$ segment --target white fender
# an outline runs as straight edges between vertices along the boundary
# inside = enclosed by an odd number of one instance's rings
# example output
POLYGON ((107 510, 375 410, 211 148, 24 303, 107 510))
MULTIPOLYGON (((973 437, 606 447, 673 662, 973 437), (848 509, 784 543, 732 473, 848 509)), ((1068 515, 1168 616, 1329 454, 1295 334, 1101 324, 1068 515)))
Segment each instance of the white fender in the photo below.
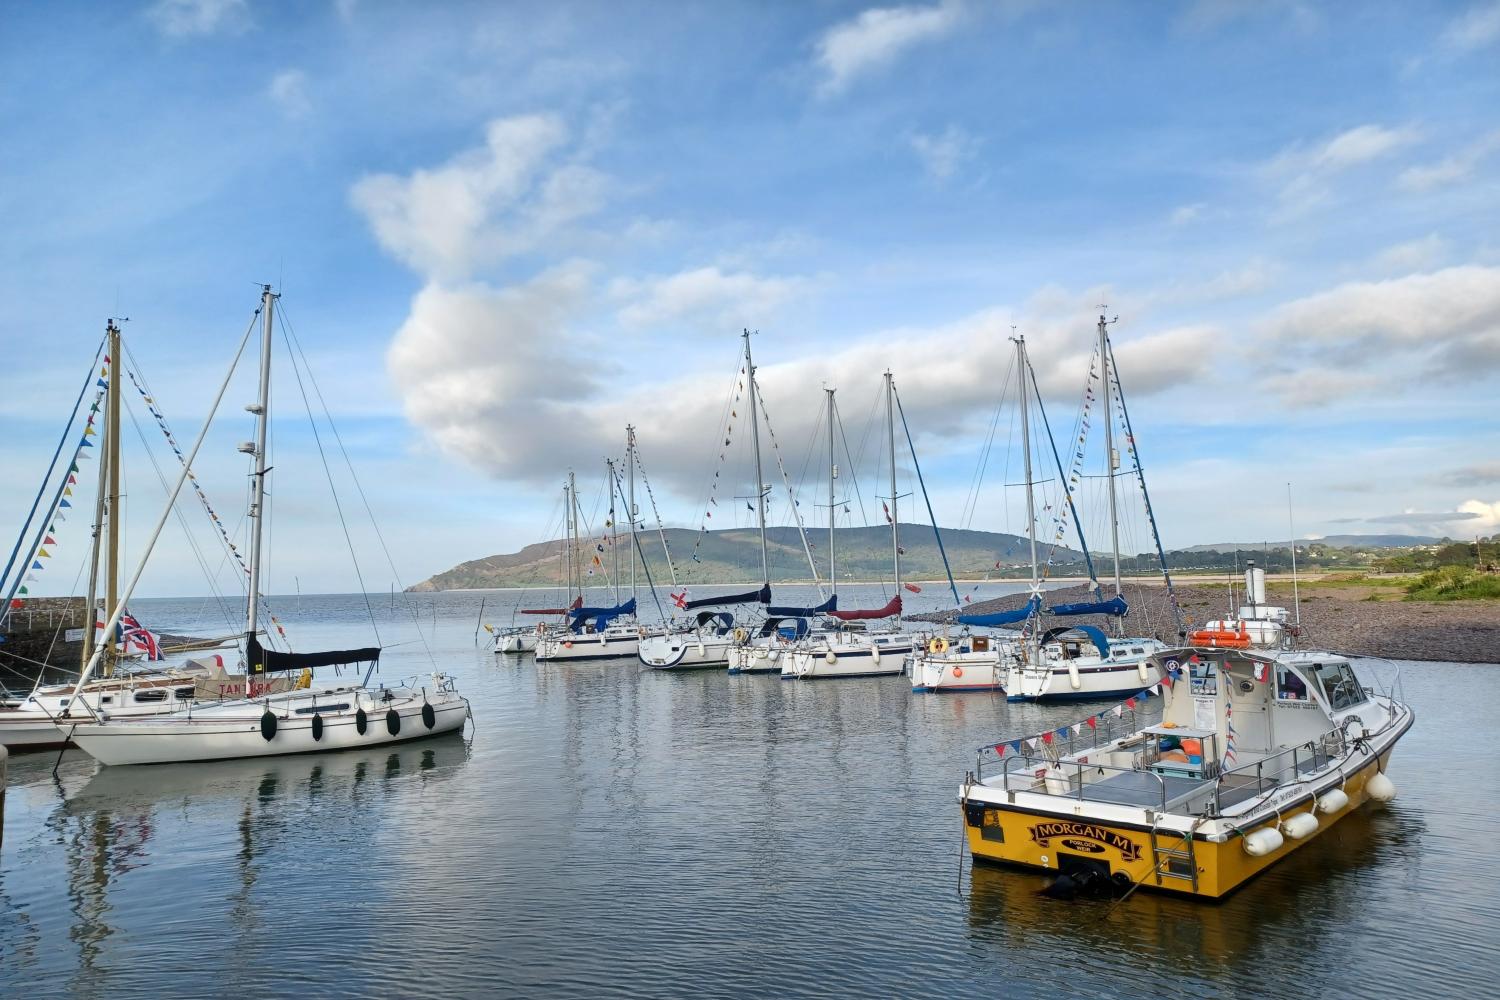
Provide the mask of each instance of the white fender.
POLYGON ((826 651, 824 658, 827 663, 832 664, 837 663, 837 656, 832 649, 826 651))
POLYGON ((1145 661, 1144 660, 1138 663, 1138 675, 1141 682, 1144 683, 1148 681, 1148 669, 1145 661))
POLYGON ((1337 812, 1345 808, 1349 802, 1349 798, 1343 790, 1335 788, 1323 794, 1317 801, 1317 811, 1327 814, 1337 812))
POLYGON ((872 660, 873 664, 877 665, 880 663, 881 655, 878 645, 872 644, 871 651, 872 649, 872 660))
POLYGON ((1378 772, 1366 782, 1365 789, 1368 798, 1378 802, 1388 802, 1395 798, 1397 794, 1396 787, 1389 777, 1382 772, 1378 772))
POLYGON ((1317 817, 1310 812, 1306 813, 1300 813, 1289 817, 1281 823, 1281 830, 1289 837, 1297 840, 1304 839, 1317 831, 1319 824, 1317 817))
POLYGON ((696 653, 700 658, 704 657, 706 653, 705 645, 700 638, 695 647, 696 653))
POLYGON ((1075 691, 1081 689, 1082 685, 1081 678, 1078 666, 1074 662, 1070 662, 1068 668, 1068 673, 1071 686, 1075 691))
POLYGON ((1244 836, 1244 850, 1253 857, 1261 857, 1272 853, 1280 848, 1284 843, 1284 839, 1280 831, 1275 828, 1264 828, 1244 836))

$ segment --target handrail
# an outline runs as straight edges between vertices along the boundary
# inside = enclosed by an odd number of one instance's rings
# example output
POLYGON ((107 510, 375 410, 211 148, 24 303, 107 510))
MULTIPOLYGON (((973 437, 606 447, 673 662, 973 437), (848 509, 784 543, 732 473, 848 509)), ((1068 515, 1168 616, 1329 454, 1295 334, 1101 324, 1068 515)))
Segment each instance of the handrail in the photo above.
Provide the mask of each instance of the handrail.
MULTIPOLYGON (((1078 727, 1087 723, 1071 725, 1069 737, 1056 739, 1045 745, 1049 751, 1045 757, 1060 757, 1096 748, 1137 733, 1142 728, 1137 723, 1138 709, 1124 709, 1119 717, 1108 715, 1101 720, 1095 715, 1096 725, 1088 728, 1088 734, 1077 735, 1078 727)), ((982 780, 984 763, 1017 755, 1029 756, 1030 749, 1007 752, 996 747, 1009 748, 1011 743, 1040 738, 1036 733, 1026 737, 1001 739, 976 750, 976 777, 982 780)))
MULTIPOLYGON (((1008 792, 1013 790, 1010 785, 1010 777, 1013 772, 1012 765, 1018 761, 1039 762, 1046 768, 1061 768, 1068 764, 1075 768, 1076 790, 1072 789, 1065 795, 1058 795, 1045 789, 1046 776, 1039 778, 1033 774, 1029 780, 1034 783, 1040 781, 1043 785, 1040 794, 1084 800, 1084 788, 1083 773, 1085 769, 1092 770, 1148 774, 1158 782, 1160 793, 1160 807, 1162 812, 1167 812, 1167 786, 1164 776, 1153 770, 1077 761, 1053 761, 1045 757, 1033 757, 1028 754, 1019 754, 1006 759, 1002 773, 1001 790, 1008 792)), ((1119 802, 1097 796, 1094 800, 1108 804, 1138 806, 1138 802, 1119 802)), ((1035 786, 1017 790, 1037 792, 1035 786)), ((1065 774, 1058 777, 1066 778, 1065 774)))

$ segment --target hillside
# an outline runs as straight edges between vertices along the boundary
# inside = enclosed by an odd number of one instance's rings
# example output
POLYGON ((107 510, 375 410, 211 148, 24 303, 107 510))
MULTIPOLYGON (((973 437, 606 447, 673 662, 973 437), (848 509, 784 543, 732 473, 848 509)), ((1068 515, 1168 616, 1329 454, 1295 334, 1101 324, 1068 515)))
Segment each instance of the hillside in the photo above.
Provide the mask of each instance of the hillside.
MULTIPOLYGON (((665 534, 680 580, 694 583, 760 580, 759 535, 753 527, 706 532, 693 560, 696 530, 667 528, 665 534)), ((559 585, 562 575, 563 542, 555 540, 532 544, 515 553, 495 555, 463 563, 409 588, 416 591, 559 585)), ((1030 561, 1028 540, 1011 534, 972 530, 943 529, 942 538, 955 575, 974 579, 994 570, 997 561, 1014 576, 1030 561)), ((840 577, 856 580, 876 580, 889 577, 891 560, 889 527, 873 526, 837 529, 836 542, 840 577)), ((942 561, 930 526, 901 523, 903 576, 912 579, 931 579, 943 576, 942 561)), ((771 581, 786 582, 812 579, 796 527, 778 526, 767 528, 771 581)), ((659 534, 653 531, 638 536, 653 578, 658 582, 670 580, 659 534)), ((826 528, 807 532, 815 559, 826 573, 826 528)), ((599 553, 585 545, 585 560, 598 554, 605 571, 611 568, 613 555, 607 542, 599 553)), ((1055 556, 1059 564, 1081 563, 1081 552, 1060 548, 1055 556)), ((621 574, 628 573, 627 538, 621 537, 621 574)), ((1044 559, 1047 548, 1039 544, 1044 559)))

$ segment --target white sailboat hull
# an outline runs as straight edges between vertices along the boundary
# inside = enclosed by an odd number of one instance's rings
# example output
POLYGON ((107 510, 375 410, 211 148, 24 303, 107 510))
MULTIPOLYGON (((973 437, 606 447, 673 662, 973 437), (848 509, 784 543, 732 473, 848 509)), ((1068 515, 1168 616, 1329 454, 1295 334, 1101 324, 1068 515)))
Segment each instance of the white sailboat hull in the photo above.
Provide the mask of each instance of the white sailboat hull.
POLYGON ((601 633, 568 634, 542 637, 535 646, 535 656, 538 661, 573 661, 619 659, 635 659, 642 639, 638 629, 609 629, 601 633))
POLYGON ((540 636, 534 631, 504 634, 497 637, 494 650, 498 653, 508 653, 513 654, 531 652, 535 652, 540 636))
POLYGON ((730 651, 737 644, 731 636, 700 636, 691 632, 652 637, 639 643, 639 662, 658 670, 687 670, 721 668, 728 666, 730 651))
POLYGON ((794 651, 783 659, 782 679, 808 679, 851 678, 898 675, 905 673, 905 657, 911 653, 917 640, 910 633, 869 633, 832 638, 794 651))
POLYGON ((915 653, 910 661, 913 692, 995 691, 1005 689, 1006 671, 1002 664, 1003 650, 993 648, 986 651, 973 651, 963 652, 952 650, 942 654, 915 653))
POLYGON ((727 666, 729 674, 781 673, 784 657, 788 655, 792 647, 778 640, 760 641, 730 647, 727 656, 727 666))
POLYGON ((253 702, 238 702, 141 719, 108 719, 70 727, 72 739, 80 748, 106 765, 213 761, 333 751, 398 743, 460 730, 469 714, 469 704, 439 677, 432 688, 348 689, 288 693, 253 702), (268 737, 262 720, 268 712, 276 719, 274 728, 268 737))
POLYGON ((1147 668, 1146 659, 1168 647, 1156 640, 1126 639, 1120 647, 1111 641, 1113 655, 1108 659, 1092 653, 1064 660, 1048 654, 1041 663, 1013 664, 1008 670, 1004 686, 1009 700, 1018 701, 1027 700, 1048 701, 1102 699, 1129 696, 1160 680, 1160 672, 1147 668))
POLYGON ((60 748, 67 745, 66 724, 60 728, 57 721, 72 704, 74 718, 90 719, 101 710, 123 717, 155 716, 194 704, 196 676, 164 675, 141 679, 113 678, 94 682, 74 700, 72 685, 61 685, 40 689, 11 706, 0 708, 0 744, 16 753, 60 748))

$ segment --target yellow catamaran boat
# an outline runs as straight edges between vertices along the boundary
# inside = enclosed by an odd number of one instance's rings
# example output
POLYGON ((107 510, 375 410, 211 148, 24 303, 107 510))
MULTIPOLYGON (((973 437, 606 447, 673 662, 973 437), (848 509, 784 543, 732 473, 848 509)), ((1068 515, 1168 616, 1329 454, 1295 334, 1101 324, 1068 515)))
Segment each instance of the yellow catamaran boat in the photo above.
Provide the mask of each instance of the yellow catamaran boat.
POLYGON ((1347 656, 1327 652, 1244 648, 1189 648, 1157 653, 1147 663, 1161 681, 1138 697, 1160 696, 1164 705, 1160 723, 1136 726, 1137 698, 1072 727, 983 747, 959 794, 972 858, 1049 870, 1075 887, 1127 891, 1138 886, 1208 898, 1220 898, 1320 834, 1368 800, 1387 801, 1397 792, 1384 770, 1395 744, 1414 722, 1413 711, 1394 697, 1395 688, 1380 694, 1360 683, 1347 656))

